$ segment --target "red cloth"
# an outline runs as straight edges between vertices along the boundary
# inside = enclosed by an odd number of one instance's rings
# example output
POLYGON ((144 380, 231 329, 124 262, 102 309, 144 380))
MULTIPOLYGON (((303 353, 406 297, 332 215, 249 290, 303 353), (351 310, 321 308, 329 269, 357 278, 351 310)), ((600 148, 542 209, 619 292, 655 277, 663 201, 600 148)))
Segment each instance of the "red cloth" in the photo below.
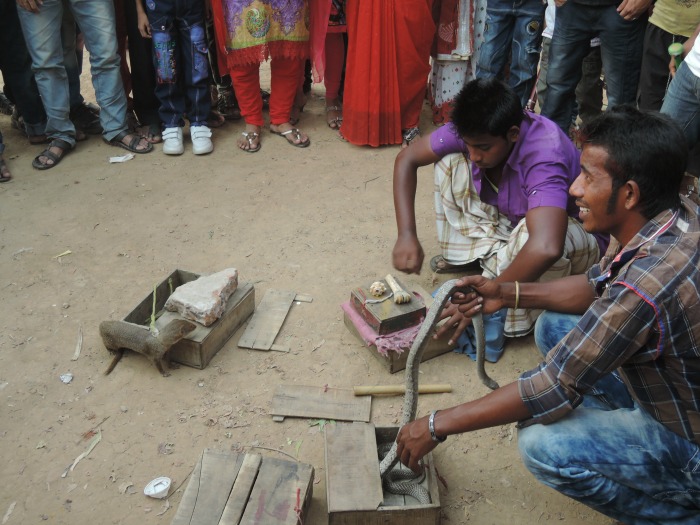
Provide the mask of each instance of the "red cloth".
POLYGON ((345 139, 354 144, 375 146, 402 143, 402 129, 418 126, 430 70, 429 57, 435 31, 432 13, 433 0, 347 0, 348 42, 342 133, 345 139))

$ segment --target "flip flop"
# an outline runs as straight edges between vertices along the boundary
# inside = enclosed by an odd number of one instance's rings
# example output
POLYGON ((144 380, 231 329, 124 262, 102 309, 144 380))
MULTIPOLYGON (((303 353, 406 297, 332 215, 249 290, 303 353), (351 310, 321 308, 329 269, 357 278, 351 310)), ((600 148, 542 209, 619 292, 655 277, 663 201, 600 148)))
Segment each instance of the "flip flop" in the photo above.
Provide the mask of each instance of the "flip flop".
POLYGON ((50 169, 58 165, 60 162, 72 148, 71 144, 61 139, 53 139, 42 153, 33 159, 32 164, 33 167, 38 170, 45 170, 50 169), (42 156, 52 161, 52 164, 43 163, 38 159, 42 156), (51 147, 60 149, 62 153, 57 154, 49 150, 51 147))
POLYGON ((479 271, 481 267, 478 260, 473 261, 460 265, 452 265, 446 262, 440 254, 431 259, 430 264, 431 270, 435 273, 441 274, 454 273, 460 273, 470 271, 479 271), (442 262, 442 266, 438 265, 442 262))
POLYGON ((304 148, 308 147, 310 144, 310 140, 308 137, 306 141, 297 143, 293 140, 301 140, 301 134, 298 128, 293 128, 283 132, 281 132, 270 130, 273 134, 281 136, 286 139, 288 143, 295 147, 304 148), (292 140, 288 139, 288 135, 292 135, 292 140))
POLYGON ((244 148, 238 147, 243 151, 249 153, 255 153, 261 149, 261 142, 258 140, 256 147, 253 147, 253 143, 259 136, 259 132, 242 132, 243 137, 247 140, 248 148, 244 148))

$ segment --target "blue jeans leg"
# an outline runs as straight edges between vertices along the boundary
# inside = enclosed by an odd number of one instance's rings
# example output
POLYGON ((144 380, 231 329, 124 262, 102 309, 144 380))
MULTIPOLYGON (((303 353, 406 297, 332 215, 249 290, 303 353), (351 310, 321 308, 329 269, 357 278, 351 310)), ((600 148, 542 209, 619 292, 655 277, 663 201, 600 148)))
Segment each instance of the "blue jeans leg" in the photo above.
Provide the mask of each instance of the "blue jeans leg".
POLYGON ((63 57, 61 37, 61 26, 64 6, 62 0, 44 0, 38 13, 32 13, 18 6, 18 14, 29 53, 32 59, 32 68, 47 116, 46 134, 51 138, 61 139, 72 145, 75 145, 75 129, 69 118, 69 92, 67 75, 63 62, 63 57))
POLYGON ((76 36, 77 36, 75 19, 69 8, 64 10, 62 25, 62 36, 64 65, 68 77, 70 106, 72 108, 80 106, 84 103, 84 99, 81 94, 80 81, 81 68, 76 51, 76 36))
POLYGON ((542 39, 545 5, 539 0, 488 0, 487 5, 487 14, 484 39, 477 64, 476 73, 477 78, 503 78, 507 58, 511 56, 509 83, 521 100, 523 107, 527 103, 536 77, 542 39))
POLYGON ((536 424, 519 430, 518 441, 521 456, 525 465, 540 482, 606 515, 629 524, 700 524, 700 447, 668 430, 640 408, 607 410, 579 407, 568 416, 550 425, 536 424))
POLYGON ((682 129, 691 148, 699 142, 700 138, 700 78, 696 77, 685 63, 682 63, 670 85, 660 111, 672 118, 682 129))
POLYGON ((18 18, 16 1, 12 0, 0 0, 0 66, 5 84, 9 86, 20 113, 23 117, 28 135, 33 136, 44 134, 46 126, 46 114, 31 68, 31 59, 28 53, 18 18))
POLYGON ((103 129, 103 136, 108 142, 126 129, 126 118, 127 102, 122 83, 120 68, 120 58, 117 51, 116 24, 113 0, 69 0, 76 21, 80 28, 85 40, 85 44, 90 56, 91 74, 97 102, 100 107, 100 123, 103 129))

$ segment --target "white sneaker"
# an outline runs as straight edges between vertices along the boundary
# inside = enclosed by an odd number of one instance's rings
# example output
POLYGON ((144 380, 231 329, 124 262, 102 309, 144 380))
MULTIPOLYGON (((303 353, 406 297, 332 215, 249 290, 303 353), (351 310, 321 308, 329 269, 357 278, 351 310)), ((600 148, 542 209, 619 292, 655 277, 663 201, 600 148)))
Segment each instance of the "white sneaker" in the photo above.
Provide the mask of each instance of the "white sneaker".
POLYGON ((163 153, 170 155, 180 155, 184 153, 184 149, 183 132, 181 127, 169 127, 164 130, 162 134, 163 144, 163 153))
POLYGON ((198 126, 190 126, 190 133, 193 145, 193 153, 197 155, 207 154, 213 151, 213 144, 211 140, 212 133, 208 126, 202 125, 198 126))

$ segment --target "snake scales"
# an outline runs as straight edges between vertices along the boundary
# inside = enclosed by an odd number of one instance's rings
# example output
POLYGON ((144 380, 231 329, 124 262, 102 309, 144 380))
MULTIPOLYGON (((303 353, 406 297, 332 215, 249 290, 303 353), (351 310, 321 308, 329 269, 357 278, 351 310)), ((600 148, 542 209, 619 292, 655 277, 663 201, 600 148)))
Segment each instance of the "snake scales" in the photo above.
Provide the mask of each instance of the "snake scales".
MULTIPOLYGON (((445 282, 438 291, 422 325, 409 351, 407 358, 405 377, 405 392, 401 424, 402 426, 415 419, 418 399, 418 375, 422 354, 442 310, 449 299, 454 293, 459 291, 466 292, 465 288, 456 286, 457 279, 445 282)), ((478 377, 487 386, 492 389, 497 389, 500 385, 487 375, 484 368, 485 360, 485 337, 482 313, 472 316, 472 324, 474 328, 476 340, 477 368, 478 377)), ((394 482, 388 479, 392 470, 399 460, 396 453, 397 445, 395 441, 390 450, 380 462, 380 475, 391 492, 398 492, 404 488, 394 487, 394 482)), ((414 492, 412 488, 410 494, 422 501, 426 496, 419 491, 414 492)))

